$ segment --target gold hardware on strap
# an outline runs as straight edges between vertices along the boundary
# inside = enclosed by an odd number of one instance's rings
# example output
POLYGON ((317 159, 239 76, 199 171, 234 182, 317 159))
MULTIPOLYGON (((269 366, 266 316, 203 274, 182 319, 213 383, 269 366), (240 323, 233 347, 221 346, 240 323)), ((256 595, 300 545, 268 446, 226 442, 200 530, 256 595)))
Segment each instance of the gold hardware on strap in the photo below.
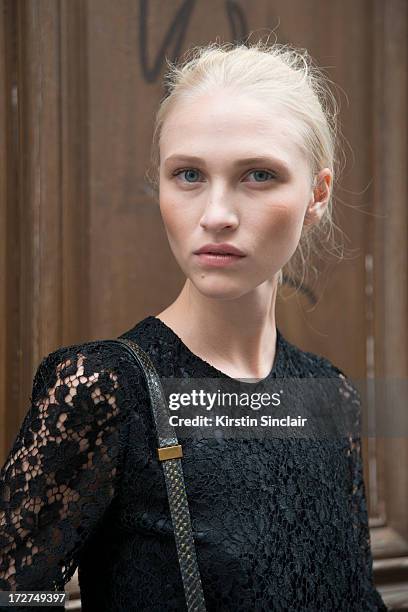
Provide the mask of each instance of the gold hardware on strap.
POLYGON ((179 458, 183 456, 182 448, 180 444, 166 447, 160 447, 157 449, 158 457, 160 461, 166 460, 168 459, 179 458))

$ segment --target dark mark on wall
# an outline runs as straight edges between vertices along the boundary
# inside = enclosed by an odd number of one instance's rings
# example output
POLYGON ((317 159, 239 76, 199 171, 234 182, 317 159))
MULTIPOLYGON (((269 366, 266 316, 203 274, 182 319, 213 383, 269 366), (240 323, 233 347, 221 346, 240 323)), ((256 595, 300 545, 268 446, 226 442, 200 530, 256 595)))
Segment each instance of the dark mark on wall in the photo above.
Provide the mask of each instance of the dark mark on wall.
POLYGON ((232 41, 235 43, 242 43, 246 38, 248 34, 248 27, 245 16, 241 6, 232 0, 226 0, 226 11, 230 22, 232 33, 232 41))
POLYGON ((148 8, 149 0, 140 0, 140 18, 139 20, 140 34, 139 38, 142 73, 147 82, 152 82, 156 81, 160 74, 163 66, 166 54, 171 61, 177 61, 183 44, 187 27, 193 10, 195 5, 195 0, 186 0, 180 7, 174 17, 164 38, 163 42, 158 51, 152 68, 149 68, 147 54, 147 34, 148 8), (171 52, 167 50, 173 43, 173 48, 171 52))
MULTIPOLYGON (((138 39, 140 47, 139 49, 142 72, 144 79, 149 83, 154 82, 159 78, 164 64, 166 55, 173 62, 177 62, 181 52, 185 38, 186 31, 197 0, 185 0, 178 9, 165 35, 162 43, 158 50, 151 68, 147 57, 148 41, 148 14, 149 0, 140 0, 140 15, 139 22, 140 34, 138 39)), ((227 0, 225 4, 226 14, 231 27, 232 39, 233 42, 242 42, 247 35, 248 29, 245 16, 241 7, 234 0, 227 0)), ((217 32, 209 32, 209 41, 215 33, 217 32)))

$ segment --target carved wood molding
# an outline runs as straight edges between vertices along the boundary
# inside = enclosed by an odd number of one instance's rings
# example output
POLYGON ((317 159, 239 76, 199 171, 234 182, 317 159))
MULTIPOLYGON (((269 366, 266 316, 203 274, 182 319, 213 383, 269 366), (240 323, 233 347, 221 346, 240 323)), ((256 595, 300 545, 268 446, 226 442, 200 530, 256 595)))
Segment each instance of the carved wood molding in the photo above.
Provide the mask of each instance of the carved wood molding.
MULTIPOLYGON (((371 241, 374 247, 375 337, 375 375, 379 378, 408 379, 408 244, 407 227, 408 221, 406 168, 408 163, 407 146, 407 121, 408 27, 408 4, 403 0, 390 2, 374 1, 373 38, 373 131, 374 135, 373 158, 373 194, 375 218, 372 224, 372 236, 371 241)), ((402 432, 400 438, 381 438, 379 462, 382 472, 382 488, 386 525, 397 533, 402 541, 408 541, 408 520, 407 511, 408 489, 408 441, 407 432, 402 432)), ((401 399, 406 404, 407 397, 401 399)))
MULTIPOLYGON (((406 111, 408 99, 407 79, 408 69, 408 4, 403 0, 388 2, 374 0, 373 7, 373 159, 373 210, 375 215, 370 222, 370 242, 373 246, 374 333, 375 377, 380 378, 408 380, 408 289, 407 182, 405 169, 408 163, 407 146, 407 124, 406 111)), ((408 432, 401 432, 401 438, 376 438, 376 463, 379 476, 378 509, 385 526, 371 528, 375 580, 389 610, 408 610, 408 432)), ((407 397, 401 397, 399 401, 407 403, 407 397)))
POLYGON ((8 381, 8 386, 2 384, 0 416, 1 431, 0 454, 4 457, 27 409, 33 374, 43 356, 63 344, 85 338, 89 327, 88 182, 87 64, 86 60, 87 38, 86 4, 78 0, 29 2, 2 0, 0 43, 3 49, 0 67, 0 77, 3 90, 1 116, 5 126, 0 143, 2 149, 0 227, 1 249, 4 254, 1 265, 1 364, 0 382, 8 381), (5 411, 5 407, 13 404, 19 408, 5 411))

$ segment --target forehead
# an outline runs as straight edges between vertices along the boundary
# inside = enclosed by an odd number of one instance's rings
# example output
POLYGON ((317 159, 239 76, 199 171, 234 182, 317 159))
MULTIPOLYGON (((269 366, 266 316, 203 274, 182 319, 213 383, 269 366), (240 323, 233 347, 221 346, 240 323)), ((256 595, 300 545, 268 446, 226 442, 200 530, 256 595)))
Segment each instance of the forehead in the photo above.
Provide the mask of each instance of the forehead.
POLYGON ((160 154, 161 160, 177 154, 207 156, 213 160, 240 156, 254 157, 260 154, 271 155, 278 157, 290 165, 305 160, 301 123, 278 103, 268 105, 254 96, 228 91, 220 91, 216 93, 208 93, 197 95, 193 98, 179 100, 171 110, 163 123, 160 138, 160 154))

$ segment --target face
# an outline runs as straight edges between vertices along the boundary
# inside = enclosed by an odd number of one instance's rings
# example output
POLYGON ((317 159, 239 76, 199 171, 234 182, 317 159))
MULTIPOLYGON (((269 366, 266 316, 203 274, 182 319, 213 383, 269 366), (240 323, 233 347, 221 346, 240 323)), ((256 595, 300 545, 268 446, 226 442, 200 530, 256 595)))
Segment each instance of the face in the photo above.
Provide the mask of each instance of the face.
POLYGON ((162 126, 160 145, 160 171, 159 194, 160 209, 171 249, 185 275, 201 293, 209 297, 232 299, 276 282, 277 271, 291 258, 297 247, 304 222, 311 223, 320 218, 329 197, 330 171, 325 169, 316 183, 324 187, 314 191, 310 168, 294 130, 294 121, 280 109, 272 110, 255 98, 220 90, 215 94, 203 94, 194 100, 179 102, 171 112, 162 126), (238 248, 244 256, 216 266, 194 252, 209 243, 227 243, 238 248))

